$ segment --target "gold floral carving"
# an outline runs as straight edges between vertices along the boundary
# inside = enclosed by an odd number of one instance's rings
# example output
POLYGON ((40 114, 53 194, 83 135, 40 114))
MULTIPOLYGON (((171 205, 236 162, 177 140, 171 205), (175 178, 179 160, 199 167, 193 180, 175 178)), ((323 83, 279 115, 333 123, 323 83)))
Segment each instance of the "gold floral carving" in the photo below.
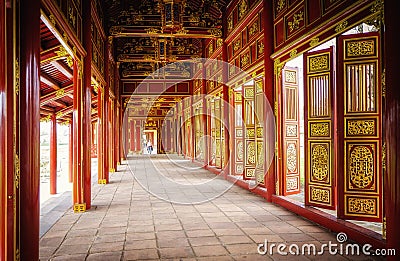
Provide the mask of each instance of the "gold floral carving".
POLYGON ((349 147, 350 152, 348 162, 349 160, 348 167, 349 183, 349 188, 354 189, 366 189, 366 188, 370 189, 374 182, 374 156, 371 150, 371 148, 364 145, 354 145, 349 147))
POLYGON ((228 31, 234 30, 233 29, 233 16, 232 14, 228 17, 227 22, 227 27, 228 31))
POLYGON ((382 0, 375 0, 370 10, 373 15, 366 23, 369 25, 373 25, 375 28, 379 30, 384 23, 384 1, 382 0))
POLYGON ((286 1, 284 0, 279 0, 277 1, 276 12, 278 13, 285 7, 286 3, 286 1))
POLYGON ((328 54, 324 54, 326 55, 319 55, 314 57, 310 57, 309 60, 309 71, 311 72, 315 72, 329 69, 329 63, 328 54))
POLYGON ((350 41, 346 43, 347 56, 349 57, 366 56, 374 55, 375 51, 375 44, 374 40, 370 39, 371 40, 355 41, 350 41))
POLYGON ((329 173, 329 154, 328 149, 326 146, 319 144, 312 146, 311 150, 311 163, 312 179, 318 181, 322 181, 326 179, 329 173))
POLYGON ((256 162, 256 158, 255 143, 254 141, 250 141, 247 146, 247 160, 248 164, 254 165, 256 162))
POLYGON ((262 41, 258 43, 258 51, 257 49, 258 53, 258 56, 261 56, 264 52, 264 44, 262 41))
POLYGON ((65 92, 65 90, 64 89, 60 89, 56 91, 56 98, 59 98, 64 96, 65 92))
POLYGON ((292 173, 297 171, 297 151, 296 144, 292 143, 291 143, 287 145, 286 154, 287 157, 286 162, 287 167, 288 171, 292 173))
POLYGON ((313 47, 319 44, 319 38, 317 37, 313 38, 310 40, 310 44, 309 42, 310 47, 313 47))
POLYGON ((320 123, 311 123, 310 126, 310 136, 313 137, 329 137, 329 123, 327 122, 324 122, 320 123))
POLYGON ((293 20, 289 22, 288 23, 289 28, 289 32, 291 32, 295 30, 299 29, 300 25, 300 22, 304 20, 304 15, 303 11, 301 11, 298 13, 293 15, 293 20))
POLYGON ((377 211, 376 205, 376 201, 375 199, 367 198, 362 198, 351 197, 347 198, 348 209, 349 213, 358 214, 376 215, 377 211))
POLYGON ((330 203, 330 194, 329 190, 325 189, 315 188, 316 187, 311 187, 311 201, 325 203, 330 203))
POLYGON ((241 66, 245 67, 245 66, 249 65, 250 61, 250 57, 249 53, 247 53, 241 57, 241 66))
POLYGON ((242 0, 239 4, 239 19, 242 19, 245 15, 248 9, 248 6, 246 0, 242 0))
POLYGON ((238 51, 241 47, 241 43, 240 39, 239 39, 235 41, 233 45, 233 48, 234 52, 238 51))
POLYGON ((258 21, 254 22, 251 26, 249 30, 249 37, 251 37, 256 34, 259 30, 259 28, 258 21))
POLYGON ((15 94, 17 95, 19 94, 20 84, 20 70, 18 57, 15 61, 15 94))
POLYGON ((366 135, 375 135, 375 120, 348 120, 347 125, 347 132, 349 136, 366 135))
POLYGON ((220 38, 218 37, 222 37, 222 30, 218 28, 211 28, 213 29, 209 29, 208 31, 212 36, 216 37, 220 38))
POLYGON ((217 48, 218 48, 222 46, 223 44, 223 40, 224 39, 220 38, 218 40, 217 38, 216 47, 217 48))
POLYGON ((297 51, 298 50, 294 49, 290 52, 290 57, 293 58, 297 56, 297 51))
POLYGON ((343 22, 337 25, 335 29, 336 32, 338 33, 342 32, 346 29, 348 25, 348 21, 343 21, 343 22))
POLYGON ((40 119, 40 122, 50 122, 51 118, 51 115, 47 115, 47 116, 40 119))
POLYGON ((18 190, 19 187, 20 181, 20 162, 19 155, 17 154, 15 154, 15 160, 14 164, 15 170, 15 186, 18 190))

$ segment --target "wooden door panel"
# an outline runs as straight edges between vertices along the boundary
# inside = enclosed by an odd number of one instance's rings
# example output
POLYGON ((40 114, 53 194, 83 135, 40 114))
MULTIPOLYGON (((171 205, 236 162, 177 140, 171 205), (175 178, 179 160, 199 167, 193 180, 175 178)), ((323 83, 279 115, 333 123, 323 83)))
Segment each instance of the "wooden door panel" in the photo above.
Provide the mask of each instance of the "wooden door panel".
POLYGON ((306 53, 304 56, 304 85, 305 125, 305 204, 309 206, 314 206, 329 209, 336 209, 336 189, 334 159, 334 112, 333 61, 333 47, 323 50, 306 53))
POLYGON ((338 37, 338 126, 339 150, 338 154, 343 156, 338 158, 338 179, 339 199, 338 214, 339 218, 380 222, 382 221, 382 175, 382 121, 380 57, 379 33, 375 33, 347 35, 338 37))
POLYGON ((283 146, 283 175, 284 173, 283 182, 283 195, 300 194, 300 170, 299 166, 300 160, 300 134, 299 127, 300 129, 299 120, 299 97, 298 68, 286 67, 282 71, 283 106, 283 133, 282 133, 284 145, 283 146))
POLYGON ((245 180, 254 179, 255 177, 256 157, 256 153, 255 128, 255 115, 254 111, 255 93, 253 85, 243 85, 243 96, 244 100, 243 104, 244 134, 244 147, 245 151, 244 170, 243 177, 245 180))

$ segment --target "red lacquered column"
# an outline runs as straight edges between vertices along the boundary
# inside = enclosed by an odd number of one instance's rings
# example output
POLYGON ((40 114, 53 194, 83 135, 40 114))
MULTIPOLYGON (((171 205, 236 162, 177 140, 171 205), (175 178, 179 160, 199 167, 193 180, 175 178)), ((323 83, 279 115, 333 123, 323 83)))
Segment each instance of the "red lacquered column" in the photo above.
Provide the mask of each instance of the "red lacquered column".
MULTIPOLYGON (((228 57, 227 56, 227 47, 226 43, 223 43, 222 54, 222 58, 225 63, 222 69, 222 75, 224 83, 223 85, 223 91, 222 89, 224 107, 223 112, 223 120, 222 118, 224 129, 224 163, 223 161, 224 177, 226 178, 231 169, 230 165, 226 165, 231 163, 230 155, 230 138, 229 122, 230 108, 228 105, 230 104, 229 97, 229 86, 224 84, 228 82, 228 77, 229 69, 227 66, 228 57)), ((235 136, 233 134, 232 138, 235 136)))
POLYGON ((98 183, 101 184, 106 184, 104 176, 104 162, 103 164, 104 159, 103 140, 103 89, 100 87, 98 87, 97 102, 98 108, 97 106, 98 111, 97 130, 97 143, 98 165, 98 183))
MULTIPOLYGON (((264 92, 268 102, 273 109, 274 107, 274 75, 273 62, 270 58, 270 56, 273 52, 273 48, 272 41, 274 35, 273 30, 272 17, 272 1, 264 1, 264 8, 263 12, 265 12, 264 17, 268 17, 264 22, 264 66, 265 70, 264 85, 264 92)), ((267 201, 271 201, 272 197, 275 193, 275 160, 274 162, 275 157, 274 156, 270 165, 271 166, 266 166, 266 174, 265 179, 267 191, 267 201)), ((265 155, 270 155, 267 153, 273 153, 274 149, 274 144, 270 144, 274 139, 274 137, 265 137, 266 144, 265 148, 265 155)), ((270 122, 266 119, 266 124, 272 124, 273 119, 273 115, 269 115, 270 122)), ((275 135, 275 133, 270 133, 266 135, 275 135)), ((265 126, 264 125, 265 130, 270 129, 265 126)), ((265 160, 268 157, 264 157, 265 160)))
POLYGON ((134 127, 135 129, 134 134, 135 132, 134 141, 135 147, 134 151, 139 152, 141 151, 142 138, 140 134, 141 134, 140 125, 141 127, 141 120, 137 120, 139 121, 135 121, 134 127))
POLYGON ((6 260, 6 252, 8 243, 7 240, 7 200, 6 196, 7 190, 7 171, 6 167, 7 157, 7 142, 6 144, 7 138, 7 120, 7 112, 6 89, 7 89, 6 82, 7 77, 6 68, 6 31, 6 24, 5 1, 0 0, 0 72, 0 260, 6 260))
POLYGON ((69 127, 69 182, 72 183, 73 181, 73 172, 74 168, 73 161, 73 145, 74 141, 73 136, 73 122, 71 119, 69 127))
POLYGON ((40 72, 40 0, 20 0, 20 26, 19 30, 20 34, 20 82, 19 97, 20 105, 19 109, 20 117, 19 127, 20 165, 20 256, 21 260, 39 260, 39 217, 40 213, 39 202, 40 162, 40 136, 39 128, 40 116, 39 112, 40 108, 40 80, 39 76, 40 72))
POLYGON ((105 79, 106 84, 104 88, 103 111, 103 155, 104 177, 105 181, 108 185, 109 181, 109 166, 110 166, 109 162, 110 154, 109 141, 110 137, 109 128, 109 109, 110 111, 109 102, 109 87, 110 89, 109 82, 109 58, 108 60, 109 54, 109 48, 110 46, 108 41, 106 41, 105 44, 105 51, 104 56, 106 60, 104 65, 105 79))
POLYGON ((57 192, 57 128, 56 115, 54 112, 51 116, 50 137, 50 194, 56 194, 57 192))
POLYGON ((82 97, 83 106, 82 129, 83 140, 82 141, 83 164, 82 168, 83 176, 83 183, 84 201, 86 204, 86 209, 91 209, 91 102, 92 98, 91 75, 92 51, 91 15, 91 5, 92 1, 83 1, 83 45, 86 51, 86 55, 83 60, 83 74, 82 97))
POLYGON ((73 67, 74 98, 73 103, 73 156, 73 204, 74 212, 82 212, 86 211, 86 205, 84 201, 83 192, 83 174, 82 170, 83 166, 82 153, 83 146, 82 135, 82 113, 83 109, 81 80, 78 76, 79 72, 77 62, 75 59, 73 67))
POLYGON ((136 146, 135 141, 135 120, 130 120, 129 123, 130 132, 129 130, 130 137, 129 138, 130 143, 129 141, 129 150, 128 148, 127 152, 132 151, 132 152, 135 151, 136 146))
POLYGON ((385 177, 384 188, 386 227, 387 231, 386 234, 388 248, 395 248, 397 256, 388 256, 387 260, 398 260, 398 255, 400 252, 400 224, 399 220, 400 214, 400 127, 400 75, 398 71, 398 62, 400 58, 400 52, 397 39, 398 33, 398 15, 400 11, 400 7, 396 1, 385 1, 385 53, 386 83, 386 127, 387 167, 385 177))

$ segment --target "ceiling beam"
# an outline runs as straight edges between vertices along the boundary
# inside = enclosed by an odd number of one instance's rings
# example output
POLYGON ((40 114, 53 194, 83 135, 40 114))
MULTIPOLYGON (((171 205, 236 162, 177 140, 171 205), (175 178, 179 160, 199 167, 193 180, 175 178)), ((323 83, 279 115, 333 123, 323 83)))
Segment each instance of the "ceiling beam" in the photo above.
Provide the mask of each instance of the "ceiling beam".
POLYGON ((47 104, 51 102, 64 97, 72 93, 73 93, 73 85, 70 85, 68 86, 58 90, 56 90, 50 93, 45 95, 40 98, 40 105, 42 106, 47 104))
POLYGON ((63 74, 70 79, 74 78, 73 77, 73 73, 71 69, 62 63, 61 63, 58 61, 52 61, 51 64, 58 70, 63 74))
POLYGON ((40 81, 52 88, 59 91, 60 87, 59 83, 55 81, 55 80, 51 78, 47 75, 43 73, 41 73, 40 76, 40 81))

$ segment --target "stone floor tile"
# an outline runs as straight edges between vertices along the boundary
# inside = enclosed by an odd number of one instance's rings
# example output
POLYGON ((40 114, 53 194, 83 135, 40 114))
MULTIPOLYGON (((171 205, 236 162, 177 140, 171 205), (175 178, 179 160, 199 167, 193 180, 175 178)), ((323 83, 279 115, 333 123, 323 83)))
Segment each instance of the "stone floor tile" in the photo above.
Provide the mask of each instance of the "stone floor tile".
POLYGON ((139 240, 131 241, 127 240, 125 243, 125 250, 142 249, 156 249, 157 247, 157 241, 154 239, 150 239, 148 240, 139 240))
MULTIPOLYGON (((197 257, 220 256, 225 256, 229 254, 225 247, 224 247, 221 245, 211 245, 209 246, 194 246, 193 249, 196 256, 197 257)), ((215 259, 219 259, 219 257, 215 257, 215 259)))
POLYGON ((110 252, 117 251, 122 252, 122 251, 124 247, 124 241, 119 241, 121 242, 114 242, 100 243, 96 243, 92 245, 89 251, 91 253, 110 252))
POLYGON ((160 255, 162 259, 175 258, 183 258, 194 257, 194 254, 191 248, 189 247, 182 247, 178 248, 163 248, 158 251, 160 251, 160 255))
POLYGON ((111 252, 99 253, 89 254, 86 259, 86 261, 121 261, 122 251, 118 251, 116 252, 111 252))
POLYGON ((52 261, 80 261, 85 260, 86 256, 86 254, 70 254, 72 255, 68 255, 56 256, 56 257, 49 259, 52 261))
POLYGON ((238 244, 253 243, 253 241, 248 237, 244 235, 232 235, 228 236, 219 236, 219 240, 225 245, 234 244, 238 244))
POLYGON ((195 237, 193 238, 189 238, 190 244, 193 246, 200 246, 213 245, 217 245, 221 244, 217 237, 195 237))
POLYGON ((123 260, 155 260, 159 258, 159 257, 157 249, 140 249, 138 250, 132 250, 124 251, 123 254, 123 260))
POLYGON ((238 244, 226 245, 227 250, 233 255, 254 254, 258 254, 257 249, 257 244, 252 243, 250 244, 238 244))

